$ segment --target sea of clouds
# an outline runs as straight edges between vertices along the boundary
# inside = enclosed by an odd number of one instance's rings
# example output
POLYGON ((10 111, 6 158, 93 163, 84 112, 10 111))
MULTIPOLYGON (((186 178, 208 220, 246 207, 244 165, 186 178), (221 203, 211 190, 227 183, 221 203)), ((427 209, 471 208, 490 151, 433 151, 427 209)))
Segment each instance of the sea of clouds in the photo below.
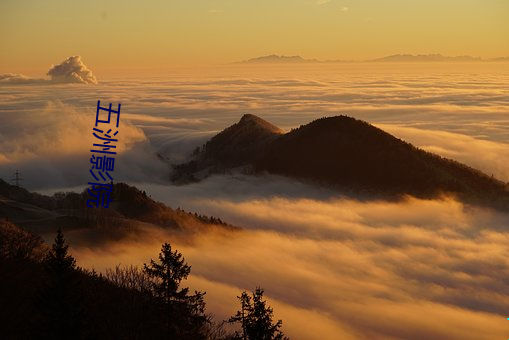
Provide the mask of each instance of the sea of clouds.
MULTIPOLYGON (((119 153, 115 166, 114 179, 136 185, 170 206, 212 215, 244 228, 240 233, 209 232, 187 237, 150 229, 135 239, 100 245, 76 243, 72 250, 81 265, 101 270, 120 264, 139 264, 157 256, 162 241, 172 241, 193 267, 189 284, 194 288, 207 291, 208 308, 220 321, 235 313, 237 296, 241 290, 264 286, 277 317, 283 319, 285 333, 297 339, 490 339, 508 337, 507 314, 509 303, 509 218, 507 214, 464 205, 451 198, 420 200, 409 197, 401 202, 355 201, 330 190, 274 176, 214 176, 200 183, 176 187, 168 182, 172 164, 184 161, 191 151, 216 133, 239 120, 243 113, 256 114, 287 130, 323 116, 345 114, 365 120, 424 149, 461 161, 509 182, 509 88, 509 70, 506 64, 454 65, 372 65, 368 64, 268 66, 253 67, 225 65, 205 70, 181 70, 159 77, 121 77, 83 82, 73 75, 65 61, 61 67, 52 67, 54 80, 20 81, 0 77, 0 177, 6 180, 19 168, 27 188, 47 193, 66 188, 83 188, 90 179, 88 169, 97 101, 122 105, 119 153)), ((91 79, 92 73, 76 73, 83 79, 91 79)))
POLYGON ((200 145, 216 133, 239 120, 243 113, 256 114, 287 130, 323 116, 346 114, 369 122, 420 147, 474 166, 505 181, 509 181, 508 167, 509 151, 508 72, 500 72, 506 64, 465 65, 442 67, 407 65, 400 66, 372 65, 289 66, 256 68, 241 66, 219 66, 210 70, 186 70, 160 77, 103 79, 96 85, 73 81, 76 74, 94 84, 95 78, 77 55, 52 68, 48 72, 55 76, 54 80, 27 84, 0 81, 0 176, 7 179, 17 166, 29 173, 31 166, 41 167, 40 178, 26 174, 26 187, 40 189, 80 185, 83 180, 79 170, 86 167, 89 138, 94 121, 97 99, 105 103, 122 104, 120 142, 129 144, 129 148, 123 148, 122 153, 131 151, 128 158, 131 166, 149 167, 150 175, 143 178, 144 170, 135 171, 119 166, 119 177, 126 180, 167 178, 168 167, 154 159, 148 163, 145 146, 133 153, 136 147, 147 144, 171 163, 183 162, 194 147, 200 145), (54 163, 62 158, 62 151, 75 156, 76 162, 54 163), (45 149, 44 157, 38 157, 41 148, 45 149), (77 59, 80 66, 73 67, 77 59))
MULTIPOLYGON (((169 241, 181 252, 192 266, 191 280, 185 283, 193 289, 205 290, 208 309, 220 321, 234 314, 239 305, 234 298, 244 289, 265 288, 276 317, 284 319, 284 330, 291 338, 299 339, 496 339, 507 335, 506 314, 509 298, 508 216, 463 205, 451 199, 435 200, 419 200, 411 198, 403 202, 361 202, 337 198, 327 200, 290 197, 250 198, 245 194, 243 199, 207 198, 187 199, 174 190, 170 195, 182 204, 200 209, 247 228, 243 231, 234 233, 204 232, 186 237, 159 230, 149 230, 133 239, 101 246, 79 246, 72 249, 80 264, 100 270, 117 265, 134 264, 140 266, 156 256, 162 242, 169 241)), ((209 183, 200 183, 202 190, 213 189, 224 179, 214 179, 209 183)), ((238 187, 238 194, 247 188, 256 193, 253 183, 238 187)))

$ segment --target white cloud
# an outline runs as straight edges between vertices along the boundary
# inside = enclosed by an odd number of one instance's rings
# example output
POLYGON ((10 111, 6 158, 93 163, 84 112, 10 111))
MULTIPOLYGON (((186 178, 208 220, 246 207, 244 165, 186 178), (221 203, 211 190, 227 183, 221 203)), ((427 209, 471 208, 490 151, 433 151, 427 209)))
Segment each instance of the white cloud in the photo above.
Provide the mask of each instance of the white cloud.
POLYGON ((493 175, 497 178, 504 181, 509 182, 509 144, 474 138, 467 135, 442 131, 432 130, 385 124, 379 124, 378 127, 427 151, 432 152, 447 158, 453 159, 466 164, 482 171, 489 175, 493 175))
POLYGON ((83 63, 80 56, 71 56, 58 65, 54 65, 48 70, 47 74, 51 79, 44 79, 32 78, 21 74, 5 73, 0 75, 0 84, 44 84, 65 83, 98 84, 97 80, 90 69, 83 63))
POLYGON ((55 82, 74 83, 97 84, 97 80, 90 69, 83 63, 80 56, 71 56, 59 64, 51 67, 47 74, 47 75, 51 77, 51 80, 55 82))
MULTIPOLYGON (((68 186, 85 185, 90 179, 90 161, 92 145, 98 141, 92 136, 95 119, 95 108, 91 107, 86 110, 79 109, 59 101, 47 101, 42 108, 22 114, 13 115, 9 114, 0 116, 0 177, 9 178, 14 169, 20 169, 25 179, 24 185, 30 188, 45 188, 50 182, 55 186, 68 186)), ((138 180, 149 180, 166 177, 170 169, 156 157, 143 131, 131 124, 121 116, 118 132, 117 154, 115 164, 114 179, 123 181, 138 180)))

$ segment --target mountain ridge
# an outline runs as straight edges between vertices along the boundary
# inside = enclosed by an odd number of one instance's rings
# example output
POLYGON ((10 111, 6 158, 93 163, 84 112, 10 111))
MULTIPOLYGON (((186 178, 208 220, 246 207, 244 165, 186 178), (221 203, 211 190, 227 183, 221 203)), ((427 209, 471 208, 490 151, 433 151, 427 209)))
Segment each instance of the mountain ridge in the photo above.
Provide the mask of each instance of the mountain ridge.
POLYGON ((249 143, 236 150, 236 139, 227 138, 241 132, 238 123, 227 128, 207 142, 190 163, 179 165, 174 168, 173 179, 177 182, 184 183, 204 178, 215 173, 225 173, 238 170, 248 174, 256 174, 269 173, 335 187, 341 191, 360 193, 375 197, 396 197, 406 195, 425 198, 437 197, 446 194, 452 194, 468 202, 490 205, 503 209, 509 207, 509 190, 506 184, 464 164, 431 153, 418 148, 366 122, 347 116, 323 117, 286 133, 273 134, 270 139, 256 140, 256 135, 242 131, 243 141, 249 143), (217 147, 228 145, 228 152, 219 155, 211 146, 219 135, 221 140, 217 147))
POLYGON ((432 62, 509 62, 509 57, 502 57, 484 58, 466 55, 460 56, 445 56, 441 54, 433 53, 431 54, 395 54, 382 57, 363 60, 339 60, 341 59, 330 60, 308 59, 298 55, 290 56, 278 55, 274 54, 251 58, 243 61, 235 62, 235 64, 316 64, 339 63, 349 63, 356 62, 367 63, 390 62, 425 62, 423 63, 432 62))
POLYGON ((52 196, 42 195, 8 183, 0 179, 0 219, 5 219, 39 235, 52 233, 59 227, 69 230, 85 230, 102 229, 105 238, 120 238, 138 229, 138 226, 152 226, 177 231, 198 231, 213 227, 220 227, 226 230, 234 230, 239 229, 215 217, 200 215, 196 213, 187 212, 180 208, 174 209, 154 200, 143 191, 124 183, 115 183, 110 198, 114 199, 108 208, 87 208, 87 201, 90 197, 86 189, 80 193, 73 192, 57 193, 52 196))
POLYGON ((255 115, 249 114, 244 114, 238 122, 220 132, 204 144, 202 148, 198 148, 194 153, 197 158, 187 163, 175 166, 175 172, 172 178, 173 181, 182 183, 187 181, 205 177, 211 173, 225 171, 229 168, 233 168, 245 165, 252 161, 251 156, 267 147, 269 143, 280 135, 284 133, 281 129, 267 121, 255 115), (200 171, 208 168, 206 174, 200 171), (189 177, 183 176, 190 173, 189 177))

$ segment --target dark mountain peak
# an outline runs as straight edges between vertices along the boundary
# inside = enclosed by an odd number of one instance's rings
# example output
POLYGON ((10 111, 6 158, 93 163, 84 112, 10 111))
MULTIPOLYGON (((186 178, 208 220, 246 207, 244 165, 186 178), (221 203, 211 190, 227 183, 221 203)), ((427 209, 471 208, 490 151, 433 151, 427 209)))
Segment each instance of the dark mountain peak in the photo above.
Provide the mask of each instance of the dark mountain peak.
POLYGON ((509 191, 507 185, 477 170, 455 161, 447 159, 420 149, 366 122, 344 115, 320 118, 284 134, 275 126, 254 115, 244 115, 239 122, 229 127, 211 139, 206 145, 195 161, 176 167, 175 179, 192 180, 212 173, 224 173, 233 168, 241 167, 252 173, 271 173, 309 181, 368 197, 399 197, 406 195, 429 198, 447 194, 452 194, 466 201, 507 210, 509 205, 509 191))
POLYGON ((268 133, 280 134, 284 132, 281 129, 269 122, 255 115, 251 114, 244 114, 238 123, 231 126, 238 129, 242 128, 251 129, 257 129, 262 130, 268 133))
POLYGON ((311 153, 321 154, 324 153, 324 159, 333 162, 336 156, 344 157, 338 151, 344 152, 348 149, 365 150, 367 158, 373 152, 378 152, 377 150, 385 151, 389 149, 399 149, 403 147, 409 148, 411 145, 400 140, 380 129, 364 121, 343 115, 338 116, 326 117, 317 119, 290 132, 282 136, 273 145, 280 145, 283 143, 289 143, 289 147, 297 149, 307 150, 311 153))
POLYGON ((310 180, 368 194, 402 195, 407 194, 419 197, 434 197, 446 193, 451 193, 466 200, 507 209, 509 198, 509 192, 505 184, 477 170, 462 164, 425 151, 397 138, 366 122, 345 116, 321 118, 288 133, 275 140, 256 164, 255 170, 310 180))
POLYGON ((249 123, 266 122, 266 121, 259 117, 253 114, 244 114, 239 121, 239 123, 244 124, 249 123))
POLYGON ((311 129, 317 129, 332 130, 337 131, 338 129, 343 130, 347 130, 351 128, 358 129, 377 129, 370 124, 364 121, 351 117, 344 115, 338 115, 340 116, 324 117, 315 120, 310 123, 301 127, 311 129))
POLYGON ((208 166, 210 162, 215 163, 221 167, 237 167, 252 162, 262 153, 264 148, 273 140, 284 133, 281 129, 256 115, 246 114, 238 122, 225 129, 206 143, 198 159, 201 168, 208 166))
POLYGON ((284 132, 276 126, 261 118, 255 115, 249 114, 244 114, 238 123, 236 123, 225 129, 220 133, 212 138, 206 145, 206 149, 210 151, 216 148, 226 148, 235 144, 242 147, 249 147, 260 142, 277 136, 278 135, 284 132))

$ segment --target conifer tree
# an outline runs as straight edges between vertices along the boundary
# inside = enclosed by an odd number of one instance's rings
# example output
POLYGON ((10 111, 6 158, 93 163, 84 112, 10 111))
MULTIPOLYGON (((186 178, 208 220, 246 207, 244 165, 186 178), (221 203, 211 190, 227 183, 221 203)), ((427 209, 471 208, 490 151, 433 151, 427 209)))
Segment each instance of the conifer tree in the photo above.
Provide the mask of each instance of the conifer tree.
POLYGON ((76 268, 76 261, 68 252, 68 246, 66 243, 61 229, 58 229, 56 237, 51 249, 46 256, 44 264, 48 275, 48 282, 45 286, 41 294, 40 307, 42 309, 45 321, 42 332, 43 337, 55 339, 68 339, 73 338, 78 339, 84 336, 83 329, 83 325, 84 317, 82 307, 82 292, 76 268))
POLYGON ((151 260, 149 264, 144 264, 144 271, 153 279, 152 288, 154 296, 158 298, 161 303, 166 316, 167 338, 192 339, 202 339, 203 329, 208 320, 204 313, 205 305, 203 298, 205 293, 195 291, 195 295, 189 295, 189 288, 181 288, 180 285, 183 280, 187 279, 191 269, 181 254, 177 250, 173 251, 169 243, 163 243, 158 262, 151 260))
POLYGON ((244 340, 280 340, 287 339, 280 329, 282 326, 282 321, 280 320, 273 324, 273 309, 269 306, 267 304, 263 297, 264 292, 261 288, 257 288, 251 297, 245 290, 238 298, 241 304, 241 310, 237 311, 235 315, 228 320, 231 323, 240 323, 242 328, 242 334, 236 333, 236 338, 244 340))
POLYGON ((68 252, 68 246, 65 241, 61 227, 57 231, 57 235, 52 246, 52 248, 48 253, 46 257, 46 264, 49 270, 58 275, 63 275, 71 272, 76 269, 76 261, 68 252))

